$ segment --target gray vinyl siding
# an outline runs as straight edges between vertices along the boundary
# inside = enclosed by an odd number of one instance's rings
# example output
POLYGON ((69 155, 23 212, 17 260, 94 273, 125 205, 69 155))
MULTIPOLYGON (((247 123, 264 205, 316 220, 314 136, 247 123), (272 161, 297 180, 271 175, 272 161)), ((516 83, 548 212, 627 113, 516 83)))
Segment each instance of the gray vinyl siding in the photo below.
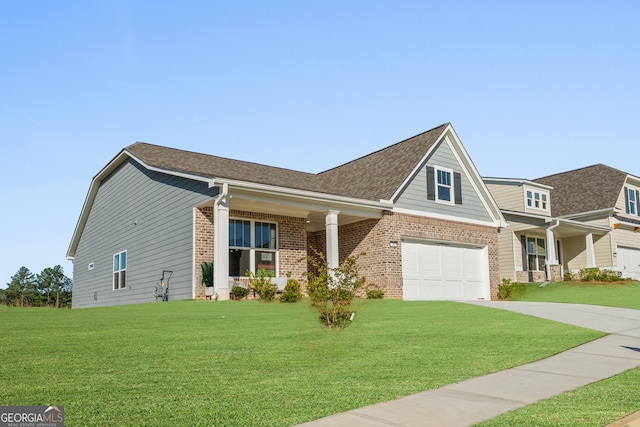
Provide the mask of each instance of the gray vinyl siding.
POLYGON ((193 299, 193 208, 210 200, 217 194, 217 190, 202 182, 149 171, 129 159, 103 181, 98 190, 75 254, 73 277, 74 281, 73 308, 149 302, 156 300, 151 293, 159 281, 163 270, 172 270, 173 274, 169 283, 169 300, 193 299), (113 254, 127 250, 126 289, 112 290, 113 254), (90 263, 94 264, 94 270, 87 270, 90 263))
POLYGON ((404 190, 399 196, 395 204, 397 208, 426 212, 479 221, 493 222, 493 219, 483 204, 481 198, 474 189, 469 178, 464 172, 448 144, 441 142, 433 153, 412 178, 404 190), (462 205, 446 205, 427 199, 427 166, 437 166, 451 169, 455 172, 461 173, 462 205))

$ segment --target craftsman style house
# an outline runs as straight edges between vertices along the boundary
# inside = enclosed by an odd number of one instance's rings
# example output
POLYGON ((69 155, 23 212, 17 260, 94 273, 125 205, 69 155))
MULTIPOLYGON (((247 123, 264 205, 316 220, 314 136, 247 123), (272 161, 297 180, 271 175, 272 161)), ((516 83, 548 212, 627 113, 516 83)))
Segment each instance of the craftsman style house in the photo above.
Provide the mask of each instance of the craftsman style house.
POLYGON ((577 273, 580 269, 593 267, 618 271, 621 276, 640 280, 640 219, 638 207, 640 184, 640 178, 600 164, 541 178, 532 181, 513 179, 485 178, 485 182, 508 223, 509 227, 499 230, 500 277, 520 282, 560 281, 566 271, 577 273))
MULTIPOLYGON (((142 143, 127 146, 93 178, 66 256, 73 261, 74 279, 73 304, 74 308, 154 301, 153 289, 164 272, 171 272, 169 300, 204 298, 205 288, 200 285, 200 266, 203 261, 215 262, 215 293, 219 299, 228 299, 231 284, 246 273, 264 269, 281 278, 288 274, 304 283, 308 266, 304 259, 311 247, 323 253, 330 268, 348 256, 363 253, 359 260, 360 271, 369 283, 383 287, 386 297, 413 300, 444 299, 495 299, 501 278, 498 262, 498 230, 507 223, 451 125, 443 125, 345 164, 317 174, 295 171, 142 143)), ((595 237, 607 229, 596 221, 587 227, 595 237)), ((548 189, 542 182, 532 188, 548 189)))

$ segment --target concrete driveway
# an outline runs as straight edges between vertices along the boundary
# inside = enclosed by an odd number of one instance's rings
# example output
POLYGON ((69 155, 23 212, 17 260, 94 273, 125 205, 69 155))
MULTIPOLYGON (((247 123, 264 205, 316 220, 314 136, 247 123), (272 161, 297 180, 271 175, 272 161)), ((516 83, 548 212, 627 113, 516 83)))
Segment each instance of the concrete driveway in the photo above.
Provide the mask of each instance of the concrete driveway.
POLYGON ((609 335, 551 357, 539 361, 421 393, 335 415, 303 424, 309 427, 377 427, 402 426, 411 427, 469 426, 504 413, 640 366, 640 310, 577 304, 489 301, 471 302, 471 304, 512 311, 605 332, 609 335))

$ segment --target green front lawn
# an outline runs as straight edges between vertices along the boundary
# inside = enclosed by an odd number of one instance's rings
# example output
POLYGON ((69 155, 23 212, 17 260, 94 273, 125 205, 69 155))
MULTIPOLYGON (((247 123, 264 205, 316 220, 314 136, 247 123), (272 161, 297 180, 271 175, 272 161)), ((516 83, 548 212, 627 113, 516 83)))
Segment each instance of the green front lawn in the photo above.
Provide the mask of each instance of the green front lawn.
POLYGON ((537 284, 517 284, 514 295, 510 300, 549 302, 556 302, 575 303, 610 306, 638 309, 640 309, 640 282, 632 282, 621 284, 613 284, 575 283, 560 282, 556 283, 551 283, 542 288, 537 284))
MULTIPOLYGON (((640 394, 640 367, 618 375, 508 413, 479 425, 487 427, 530 425, 539 427, 572 426, 580 427, 587 426, 600 427, 611 423, 629 414, 640 410, 639 398, 640 394)), ((552 283, 542 289, 536 284, 520 285, 513 300, 532 301, 581 303, 640 309, 640 283, 616 284, 552 283)))
POLYGON ((475 377, 543 358, 603 335, 596 332, 504 311, 447 302, 406 302, 391 300, 358 300, 355 322, 342 332, 328 330, 321 326, 306 301, 292 305, 276 303, 188 301, 76 310, 0 308, 2 339, 0 347, 0 405, 64 405, 67 426, 135 425, 140 426, 287 426, 475 377))

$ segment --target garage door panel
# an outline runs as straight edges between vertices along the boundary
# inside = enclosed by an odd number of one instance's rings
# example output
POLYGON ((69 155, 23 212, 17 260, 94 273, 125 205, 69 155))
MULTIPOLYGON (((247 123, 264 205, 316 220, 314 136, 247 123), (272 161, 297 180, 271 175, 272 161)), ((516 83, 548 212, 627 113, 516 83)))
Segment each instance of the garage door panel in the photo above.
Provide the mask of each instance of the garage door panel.
POLYGON ((436 300, 442 298, 442 281, 439 279, 424 279, 420 281, 419 294, 419 300, 436 300))
POLYGON ((420 300, 420 297, 418 279, 416 278, 412 279, 406 278, 403 281, 403 292, 405 300, 420 300))
POLYGON ((459 299, 463 298, 464 293, 463 288, 464 290, 464 282, 461 280, 445 280, 442 289, 442 295, 444 299, 459 299))

